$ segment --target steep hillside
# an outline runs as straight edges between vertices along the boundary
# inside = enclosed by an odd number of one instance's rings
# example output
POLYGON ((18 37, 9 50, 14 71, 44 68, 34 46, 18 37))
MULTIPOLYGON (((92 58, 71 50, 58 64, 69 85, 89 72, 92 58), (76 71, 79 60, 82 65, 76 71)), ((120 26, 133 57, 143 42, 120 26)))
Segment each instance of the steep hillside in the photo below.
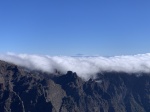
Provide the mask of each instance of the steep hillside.
POLYGON ((37 71, 31 71, 3 61, 0 61, 0 112, 150 112, 150 74, 138 73, 140 74, 132 74, 112 72, 108 72, 97 74, 97 79, 91 79, 87 81, 82 80, 75 72, 69 71, 65 74, 61 74, 57 73, 57 75, 45 73, 37 71))

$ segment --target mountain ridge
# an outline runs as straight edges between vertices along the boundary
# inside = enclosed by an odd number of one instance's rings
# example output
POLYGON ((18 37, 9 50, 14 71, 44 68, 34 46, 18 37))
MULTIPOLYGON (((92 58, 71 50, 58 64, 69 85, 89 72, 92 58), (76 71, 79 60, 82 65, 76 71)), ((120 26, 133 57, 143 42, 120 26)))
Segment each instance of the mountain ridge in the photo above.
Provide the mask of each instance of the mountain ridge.
POLYGON ((109 72, 101 73, 97 74, 97 79, 90 79, 86 81, 79 77, 75 72, 69 71, 65 74, 55 75, 37 71, 31 71, 13 64, 2 61, 0 61, 0 110, 3 112, 35 112, 146 112, 150 111, 150 74, 146 73, 134 74, 130 74, 118 72, 109 72))

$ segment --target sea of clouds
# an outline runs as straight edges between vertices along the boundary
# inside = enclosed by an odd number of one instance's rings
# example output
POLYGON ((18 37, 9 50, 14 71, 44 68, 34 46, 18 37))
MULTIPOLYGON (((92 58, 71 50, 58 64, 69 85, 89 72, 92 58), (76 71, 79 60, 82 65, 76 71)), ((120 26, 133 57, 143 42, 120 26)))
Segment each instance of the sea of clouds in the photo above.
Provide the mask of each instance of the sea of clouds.
POLYGON ((26 67, 33 70, 41 70, 45 72, 54 73, 56 69, 57 70, 63 73, 65 73, 68 71, 72 71, 77 73, 78 75, 79 76, 85 79, 87 79, 94 76, 97 73, 105 71, 111 72, 112 71, 119 72, 134 73, 138 73, 142 72, 146 73, 150 73, 150 53, 144 54, 133 55, 119 56, 110 57, 94 56, 79 56, 81 57, 73 56, 49 56, 47 55, 43 56, 39 55, 19 54, 12 53, 8 53, 6 54, 1 54, 0 56, 0 60, 7 61, 5 62, 10 62, 16 64, 20 66, 26 67))

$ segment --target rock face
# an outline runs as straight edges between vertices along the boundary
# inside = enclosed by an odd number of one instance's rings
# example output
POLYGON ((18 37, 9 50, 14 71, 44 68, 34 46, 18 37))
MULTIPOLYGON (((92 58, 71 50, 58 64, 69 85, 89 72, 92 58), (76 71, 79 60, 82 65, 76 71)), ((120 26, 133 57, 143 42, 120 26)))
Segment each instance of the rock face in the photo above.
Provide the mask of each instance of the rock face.
POLYGON ((32 71, 19 67, 15 65, 0 61, 0 112, 150 112, 150 74, 131 74, 111 72, 106 72, 102 74, 98 74, 98 78, 94 80, 92 79, 85 81, 78 77, 77 74, 70 71, 63 75, 55 75, 43 73, 42 72, 32 71))

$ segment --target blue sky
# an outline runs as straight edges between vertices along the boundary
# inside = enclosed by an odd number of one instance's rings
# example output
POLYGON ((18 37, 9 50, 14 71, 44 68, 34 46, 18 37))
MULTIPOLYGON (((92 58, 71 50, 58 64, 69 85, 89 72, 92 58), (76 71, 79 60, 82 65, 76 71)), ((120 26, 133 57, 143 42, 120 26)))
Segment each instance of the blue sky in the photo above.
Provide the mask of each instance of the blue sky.
POLYGON ((37 54, 60 55, 74 55, 78 54, 93 55, 98 55, 107 56, 120 55, 137 54, 146 53, 150 52, 150 0, 1 0, 0 3, 0 53, 11 52, 20 53, 37 54))

